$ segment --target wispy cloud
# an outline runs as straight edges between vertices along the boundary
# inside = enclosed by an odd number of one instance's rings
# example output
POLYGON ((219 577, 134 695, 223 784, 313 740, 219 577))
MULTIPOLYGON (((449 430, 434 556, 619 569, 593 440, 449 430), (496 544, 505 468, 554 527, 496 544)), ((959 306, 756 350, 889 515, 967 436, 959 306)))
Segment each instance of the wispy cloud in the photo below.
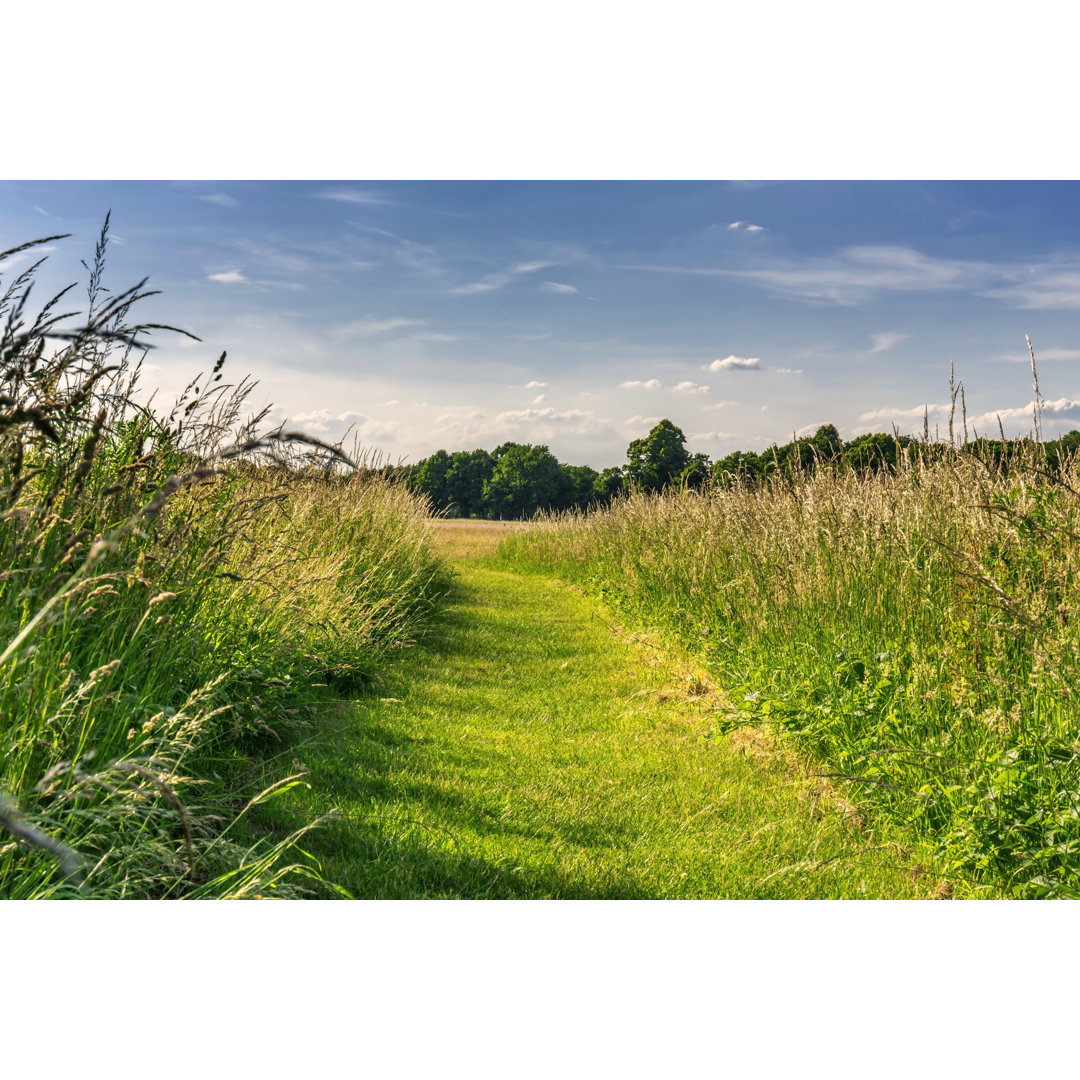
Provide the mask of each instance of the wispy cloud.
POLYGON ((745 221, 738 221, 728 224, 727 229, 737 231, 755 232, 766 231, 764 227, 745 221))
POLYGON ((724 400, 722 401, 714 402, 704 406, 704 409, 709 410, 717 410, 738 405, 738 402, 733 400, 724 400))
MULTIPOLYGON (((542 261, 534 261, 514 265, 505 271, 488 274, 477 281, 453 288, 451 292, 458 295, 470 295, 490 292, 502 288, 519 276, 530 274, 556 264, 542 261)), ((544 284, 554 287, 548 291, 563 292, 569 290, 576 293, 576 288, 548 282, 544 284)))
POLYGON ((360 221, 346 218, 346 224, 369 235, 357 239, 366 249, 361 253, 367 256, 373 255, 377 258, 389 259, 408 269, 416 270, 426 273, 440 274, 445 272, 445 268, 436 248, 360 221), (378 237, 392 242, 388 245, 369 238, 378 237))
POLYGON ((361 337, 368 337, 388 333, 396 330, 427 325, 427 320, 398 317, 393 317, 384 319, 366 318, 352 321, 337 327, 332 332, 332 336, 340 338, 361 337))
POLYGON ((506 285, 511 279, 510 275, 504 274, 491 274, 475 282, 453 288, 449 291, 457 295, 471 295, 485 293, 499 289, 506 285))
POLYGON ((948 414, 951 407, 948 403, 942 404, 927 404, 905 409, 892 407, 887 407, 864 413, 859 416, 860 422, 867 423, 882 420, 906 420, 924 417, 924 412, 931 417, 938 417, 948 414))
POLYGON ((237 270, 220 272, 207 275, 208 280, 224 284, 237 284, 250 283, 248 278, 244 274, 237 270))
POLYGON ((674 392, 700 394, 709 392, 709 387, 705 385, 700 384, 687 380, 679 383, 673 387, 674 392))
POLYGON ((736 438, 734 434, 721 431, 710 431, 706 432, 694 432, 689 435, 688 439, 693 442, 706 442, 721 441, 736 438))
POLYGON ((910 337, 911 334, 895 332, 880 332, 871 335, 872 341, 871 353, 878 353, 886 351, 906 340, 910 337))
POLYGON ((547 387, 548 383, 544 381, 532 380, 523 385, 527 389, 547 387))
POLYGON ((784 367, 775 369, 777 374, 788 375, 800 375, 804 373, 803 369, 799 369, 784 367))
POLYGON ((222 207, 231 208, 239 205, 238 201, 234 198, 223 192, 197 196, 200 200, 215 204, 222 207))
POLYGON ((363 440, 371 442, 392 442, 396 440, 401 425, 399 421, 380 421, 358 411, 348 410, 335 413, 332 409, 322 408, 294 415, 288 422, 290 427, 294 424, 308 432, 341 434, 343 429, 351 429, 363 440))
POLYGON ((999 263, 931 257, 909 247, 884 245, 851 246, 831 256, 786 261, 742 269, 700 266, 628 265, 625 269, 731 278, 759 285, 785 298, 811 303, 857 306, 889 293, 965 291, 986 298, 1006 301, 1012 307, 1024 309, 1080 309, 1080 258, 1055 256, 1021 263, 999 263))
POLYGON ((636 389, 657 390, 661 388, 661 383, 655 378, 644 381, 640 380, 631 380, 620 383, 619 387, 625 389, 636 389))
POLYGON ((1069 309, 1080 308, 1080 266, 1058 267, 1029 267, 1029 280, 1021 281, 985 291, 987 297, 1005 300, 1013 306, 1026 309, 1040 310, 1060 308, 1069 309))
POLYGON ((546 281, 539 287, 544 291, 560 294, 568 295, 577 293, 578 289, 574 286, 550 281, 546 281))
POLYGON ((550 420, 565 422, 587 420, 596 416, 592 411, 575 409, 559 411, 551 407, 540 409, 531 408, 520 410, 511 410, 499 414, 498 419, 504 421, 508 420, 517 421, 550 420))
POLYGON ((722 359, 716 359, 704 366, 704 370, 715 372, 731 370, 751 370, 760 369, 761 362, 759 357, 747 358, 730 355, 722 359))
POLYGON ((985 218, 992 219, 993 215, 983 211, 975 209, 968 209, 946 222, 946 229, 951 232, 963 229, 975 221, 980 218, 985 218))
MULTIPOLYGON (((1080 358, 1080 350, 1060 348, 1050 348, 1046 349, 1035 349, 1037 362, 1048 361, 1076 360, 1080 358)), ((1030 366, 1030 353, 1025 352, 1000 356, 998 359, 1030 366)))
POLYGON ((762 286, 788 299, 852 306, 875 298, 883 292, 912 292, 986 288, 994 279, 1000 279, 1006 269, 992 264, 933 258, 912 249, 900 246, 867 245, 850 247, 833 256, 812 258, 797 262, 793 260, 747 269, 656 265, 626 267, 633 269, 731 278, 762 286))
MULTIPOLYGON (((422 332, 414 334, 408 336, 410 340, 439 343, 452 342, 461 340, 461 336, 457 335, 438 332, 422 332)), ((423 322, 423 319, 418 322, 423 322)))
POLYGON ((829 302, 847 306, 871 299, 886 291, 903 292, 936 291, 954 289, 977 289, 996 271, 990 264, 928 257, 913 249, 897 246, 867 245, 851 247, 830 258, 809 260, 800 266, 780 266, 772 268, 731 271, 731 275, 761 285, 790 298, 829 302))
POLYGON ((358 189, 333 189, 317 193, 312 197, 320 199, 358 205, 392 205, 395 201, 377 191, 358 189))

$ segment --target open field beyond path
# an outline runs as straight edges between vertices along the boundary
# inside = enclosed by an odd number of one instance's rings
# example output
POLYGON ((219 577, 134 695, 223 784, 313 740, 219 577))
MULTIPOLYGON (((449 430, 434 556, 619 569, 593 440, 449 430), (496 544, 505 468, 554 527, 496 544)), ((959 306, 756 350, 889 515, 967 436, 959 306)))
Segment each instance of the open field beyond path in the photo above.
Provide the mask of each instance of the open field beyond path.
POLYGON ((507 526, 445 523, 439 529, 459 576, 432 631, 419 646, 399 655, 378 694, 341 706, 321 724, 318 737, 298 749, 311 787, 292 790, 276 808, 263 811, 275 827, 292 828, 332 810, 337 813, 304 839, 326 878, 359 898, 793 898, 926 896, 937 883, 914 875, 899 845, 867 837, 792 758, 763 736, 713 736, 713 719, 723 703, 700 673, 614 625, 599 605, 562 583, 485 568, 482 556, 507 526))

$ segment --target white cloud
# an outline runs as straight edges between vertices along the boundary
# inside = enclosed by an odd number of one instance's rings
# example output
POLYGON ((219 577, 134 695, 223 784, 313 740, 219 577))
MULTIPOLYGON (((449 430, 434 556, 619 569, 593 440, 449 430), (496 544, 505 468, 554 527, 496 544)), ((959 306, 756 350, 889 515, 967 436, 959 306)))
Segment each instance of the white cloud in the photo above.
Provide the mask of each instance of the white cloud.
POLYGON ((661 383, 656 378, 645 381, 635 380, 625 381, 619 384, 619 388, 629 389, 633 389, 637 388, 649 390, 657 390, 661 388, 661 383))
POLYGON ((864 413, 859 416, 860 422, 871 422, 881 420, 904 420, 922 418, 925 412, 930 416, 938 416, 947 415, 951 406, 947 404, 928 404, 906 409, 888 407, 864 413))
POLYGON ((377 192, 369 190, 349 189, 338 189, 317 193, 313 197, 320 199, 360 205, 391 205, 393 201, 377 192))
POLYGON ((870 353, 877 353, 889 350, 910 337, 908 333, 889 332, 873 333, 871 336, 873 344, 870 353))
MULTIPOLYGON (((1022 406, 988 412, 973 418, 969 417, 968 424, 981 427, 996 426, 999 417, 1004 425, 1015 421, 1028 422, 1033 426, 1035 402, 1032 401, 1022 406)), ((1080 418, 1080 401, 1063 397, 1057 400, 1043 401, 1043 418, 1071 420, 1080 418)))
POLYGON ((688 436, 688 440, 696 442, 701 441, 718 441, 736 438, 734 434, 721 431, 711 431, 709 432, 702 432, 692 433, 688 436))
POLYGON ((753 232, 765 231, 764 227, 745 221, 737 221, 731 223, 726 227, 730 230, 753 232))
POLYGON ((395 441, 400 425, 399 421, 381 422, 353 409, 337 413, 325 407, 296 415, 289 422, 290 430, 300 430, 310 434, 326 434, 341 437, 349 431, 363 440, 389 442, 395 441))
POLYGON ((301 283, 281 280, 259 279, 252 282, 252 284, 266 288, 272 288, 283 289, 289 291, 306 291, 307 287, 301 283))
POLYGON ((547 382, 532 380, 526 383, 524 388, 528 389, 537 388, 542 388, 548 386, 547 382))
POLYGON ((1015 277, 1015 269, 987 263, 933 258, 907 247, 880 245, 851 246, 832 256, 812 258, 798 262, 790 260, 769 267, 743 270, 706 267, 640 265, 629 269, 735 278, 766 287, 789 299, 849 306, 875 298, 882 292, 932 292, 950 289, 980 290, 1001 276, 1015 277))
POLYGON ((1011 301, 1015 307, 1036 310, 1058 308, 1072 309, 1080 308, 1080 268, 1057 269, 1051 268, 1032 269, 1031 280, 986 291, 985 296, 1011 301))
POLYGON ((733 400, 724 400, 706 405, 703 408, 707 410, 717 410, 738 405, 738 402, 733 400))
POLYGON ((697 384, 691 381, 682 381, 672 388, 677 392, 701 394, 700 393, 709 393, 709 387, 705 385, 697 384))
POLYGON ((424 332, 410 335, 411 340, 431 342, 451 342, 461 340, 459 335, 434 332, 424 332))
POLYGON ((223 192, 219 192, 214 194, 204 195, 198 195, 199 199, 227 208, 235 207, 240 204, 236 199, 223 192))
MULTIPOLYGON (((1080 359, 1080 350, 1057 348, 1035 349, 1036 362, 1080 359)), ((1004 356, 1000 359, 1021 363, 1025 365, 1030 365, 1030 353, 1026 352, 1020 354, 1004 356)))
POLYGON ((793 374, 798 375, 803 374, 803 369, 796 369, 783 367, 775 369, 778 374, 793 374))
POLYGON ((731 355, 723 359, 717 359, 705 366, 704 370, 716 372, 735 369, 750 370, 760 368, 760 358, 745 358, 731 355))
POLYGON ((248 279, 239 271, 234 270, 207 275, 208 280, 226 284, 230 284, 249 283, 248 279))
POLYGON ((451 293, 458 295, 473 295, 493 291, 502 287, 511 280, 510 275, 500 274, 492 274, 478 281, 451 289, 451 293))
POLYGON ((642 428, 651 428, 660 422, 662 418, 658 416, 649 416, 635 415, 623 421, 623 425, 636 430, 642 428))
POLYGON ((550 407, 542 409, 511 410, 498 415, 498 419, 503 420, 528 421, 541 419, 548 420, 573 421, 593 418, 595 414, 591 411, 573 409, 560 412, 550 407))
MULTIPOLYGON (((450 289, 451 293, 459 295, 481 294, 499 289, 510 283, 514 277, 535 272, 558 264, 545 261, 533 261, 517 264, 504 271, 486 275, 477 281, 450 289)), ((554 292, 567 293, 577 291, 575 287, 547 281, 542 287, 554 292)))
POLYGON ((390 332, 394 330, 417 326, 427 326, 427 320, 420 320, 401 317, 394 317, 383 319, 376 319, 371 317, 352 321, 335 328, 331 331, 332 336, 339 338, 360 337, 366 337, 390 332))
POLYGON ((965 291, 986 298, 1002 300, 1019 309, 1080 308, 1080 258, 1053 255, 1024 263, 998 263, 937 258, 900 245, 859 245, 846 248, 832 255, 798 260, 791 259, 749 269, 669 265, 628 265, 624 269, 739 279, 765 287, 786 298, 805 302, 851 306, 873 300, 884 293, 936 293, 950 290, 965 291))
POLYGON ((539 404, 545 400, 546 396, 545 394, 541 394, 532 399, 530 404, 535 405, 539 404))

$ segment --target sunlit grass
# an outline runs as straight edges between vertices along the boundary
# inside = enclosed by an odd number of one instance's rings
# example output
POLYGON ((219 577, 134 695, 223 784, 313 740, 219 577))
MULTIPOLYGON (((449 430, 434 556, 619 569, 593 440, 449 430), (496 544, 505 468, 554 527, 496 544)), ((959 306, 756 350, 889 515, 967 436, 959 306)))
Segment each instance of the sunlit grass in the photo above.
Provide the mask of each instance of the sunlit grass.
POLYGON ((769 726, 818 759, 851 801, 913 831, 948 873, 989 895, 1077 895, 1080 891, 1080 730, 1077 711, 1080 470, 1074 461, 1054 471, 1032 445, 1001 467, 963 449, 938 451, 933 462, 913 460, 893 476, 820 468, 811 476, 761 487, 630 497, 601 514, 569 515, 502 541, 503 563, 576 582, 613 603, 633 625, 653 626, 695 652, 729 691, 741 712, 728 723, 769 726))
POLYGON ((441 573, 421 502, 368 468, 349 469, 341 451, 262 429, 263 415, 244 417, 251 381, 224 382, 224 357, 190 384, 168 416, 147 406, 137 386, 148 331, 130 317, 144 290, 111 294, 102 283, 107 230, 90 271, 89 310, 69 331, 68 301, 55 298, 31 318, 26 309, 36 266, 13 279, 0 301, 0 624, 0 896, 9 898, 288 895, 313 872, 289 836, 253 843, 232 823, 302 780, 280 761, 261 779, 251 762, 278 752, 287 726, 303 730, 312 701, 371 681, 383 657, 409 642, 428 618, 441 573))
POLYGON ((909 897, 931 894, 939 882, 921 876, 896 840, 869 837, 794 757, 763 738, 719 738, 722 702, 695 669, 612 625, 609 615, 574 589, 553 581, 459 563, 459 578, 432 632, 390 668, 376 694, 331 710, 307 744, 295 748, 310 781, 259 816, 263 825, 282 833, 333 809, 336 816, 304 841, 326 877, 360 898, 470 897, 475 898, 909 897))

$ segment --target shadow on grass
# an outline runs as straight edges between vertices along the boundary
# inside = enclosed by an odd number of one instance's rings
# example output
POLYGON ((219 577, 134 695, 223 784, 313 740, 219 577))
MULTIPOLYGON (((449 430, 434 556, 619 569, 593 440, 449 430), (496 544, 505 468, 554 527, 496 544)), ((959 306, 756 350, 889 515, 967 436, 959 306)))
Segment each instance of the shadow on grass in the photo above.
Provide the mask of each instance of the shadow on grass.
MULTIPOLYGON (((282 834, 334 809, 336 813, 305 838, 304 849, 321 864, 323 875, 358 898, 548 898, 613 899, 642 898, 648 894, 630 877, 604 882, 604 873, 594 866, 595 879, 585 883, 557 865, 558 853, 572 852, 578 861, 626 848, 633 836, 618 822, 544 819, 522 822, 508 819, 498 798, 469 786, 453 787, 455 770, 475 765, 476 758, 424 733, 415 717, 379 702, 377 692, 390 700, 417 686, 416 671, 475 667, 478 656, 473 610, 486 602, 479 588, 457 579, 426 634, 387 675, 382 691, 370 691, 329 711, 316 737, 296 746, 310 770, 311 790, 259 809, 258 826, 282 834), (493 859, 472 849, 497 844, 500 837, 517 840, 505 846, 522 851, 519 864, 512 854, 493 859), (459 822, 461 834, 435 821, 459 822), (550 866, 542 850, 552 851, 550 866), (526 856, 521 841, 532 849, 526 856)), ((509 656, 526 665, 532 657, 551 656, 532 628, 508 619, 498 619, 500 664, 509 656)))

